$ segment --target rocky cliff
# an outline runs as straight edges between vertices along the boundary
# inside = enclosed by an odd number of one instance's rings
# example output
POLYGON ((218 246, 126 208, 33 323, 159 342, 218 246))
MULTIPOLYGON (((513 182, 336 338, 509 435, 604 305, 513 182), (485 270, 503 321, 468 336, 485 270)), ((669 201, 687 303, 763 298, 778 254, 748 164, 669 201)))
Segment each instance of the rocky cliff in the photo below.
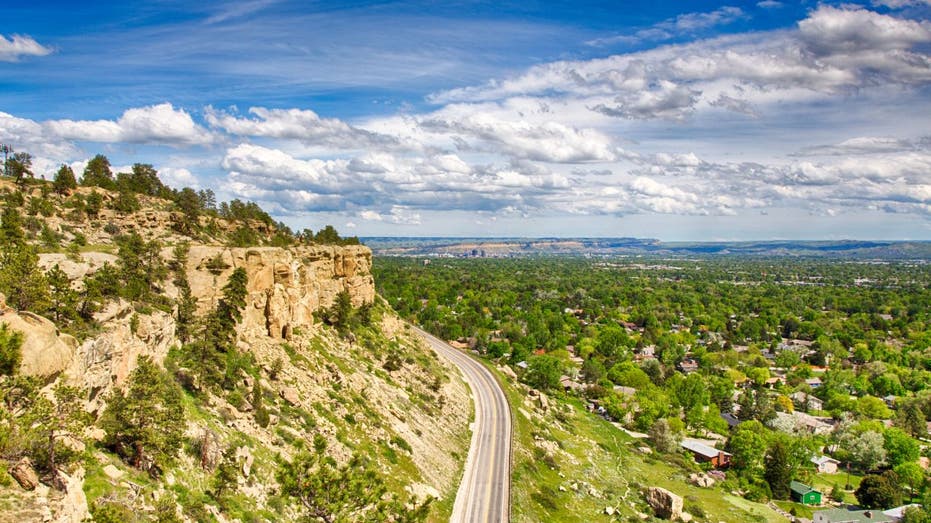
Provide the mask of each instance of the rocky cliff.
POLYGON ((243 313, 242 332, 251 334, 260 331, 273 338, 289 338, 294 326, 312 326, 314 311, 331 306, 339 292, 348 292, 354 307, 373 302, 375 295, 374 281, 371 274, 372 254, 365 246, 342 246, 314 245, 286 249, 273 247, 231 248, 211 246, 195 246, 190 249, 186 268, 193 295, 197 298, 200 312, 213 308, 222 293, 222 289, 232 272, 239 267, 245 268, 248 278, 248 291, 247 308, 243 313))

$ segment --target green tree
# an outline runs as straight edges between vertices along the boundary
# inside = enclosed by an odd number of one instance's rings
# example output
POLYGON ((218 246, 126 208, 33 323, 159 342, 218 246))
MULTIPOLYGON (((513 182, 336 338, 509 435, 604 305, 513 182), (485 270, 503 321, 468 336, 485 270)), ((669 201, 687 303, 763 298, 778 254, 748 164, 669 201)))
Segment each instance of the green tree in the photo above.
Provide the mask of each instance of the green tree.
POLYGON ((10 329, 6 323, 0 323, 0 376, 10 376, 16 374, 18 371, 22 356, 21 351, 23 336, 21 332, 10 329))
POLYGON ((25 235, 23 230, 22 215, 18 210, 11 206, 7 205, 3 210, 0 219, 0 241, 7 245, 17 245, 22 243, 25 239, 25 235))
POLYGON ((546 354, 531 357, 527 360, 528 366, 526 372, 523 378, 527 384, 537 389, 545 391, 557 389, 559 385, 559 380, 562 374, 562 363, 558 358, 546 354))
POLYGON ((27 245, 7 244, 0 249, 0 292, 6 295, 8 305, 19 310, 28 310, 36 312, 43 312, 49 307, 49 294, 48 283, 45 275, 38 266, 38 255, 34 246, 27 245))
POLYGON ((83 395, 80 388, 66 386, 63 378, 55 386, 53 390, 53 402, 41 396, 36 402, 34 408, 39 422, 36 426, 38 433, 41 437, 41 453, 36 462, 40 464, 54 476, 61 469, 77 459, 78 453, 64 443, 64 438, 69 437, 79 440, 83 439, 83 431, 89 421, 89 416, 83 409, 83 395))
POLYGON ((61 270, 58 263, 46 273, 46 277, 50 293, 50 305, 48 311, 52 319, 55 323, 60 325, 75 318, 77 314, 78 293, 72 289, 70 280, 65 272, 61 270))
POLYGON ((893 469, 903 485, 908 487, 912 497, 923 489, 925 482, 925 472, 917 462, 906 462, 898 465, 893 469))
POLYGON ((901 487, 898 476, 893 471, 887 471, 880 475, 872 474, 864 477, 856 491, 855 494, 860 505, 869 509, 888 509, 902 505, 903 500, 901 487))
POLYGON ((103 206, 103 196, 95 190, 94 190, 86 197, 84 210, 89 218, 96 218, 103 206))
POLYGON ((225 450, 213 478, 214 498, 221 502, 221 506, 224 504, 222 500, 223 496, 236 488, 239 473, 239 469, 236 457, 236 451, 235 446, 231 445, 225 449, 225 450))
POLYGON ((132 466, 147 471, 155 477, 169 464, 173 462, 177 451, 181 447, 185 425, 180 393, 173 380, 148 357, 144 356, 139 359, 136 369, 131 373, 126 391, 122 393, 116 392, 110 400, 100 422, 106 433, 104 443, 127 460, 132 466))
POLYGON ((649 438, 651 442, 658 451, 665 453, 672 453, 677 451, 682 440, 683 432, 682 422, 676 418, 680 430, 675 430, 669 420, 665 418, 661 418, 656 420, 650 428, 649 433, 649 438))
POLYGON ((742 423, 735 427, 727 444, 728 451, 732 453, 732 467, 738 472, 752 477, 757 476, 763 467, 763 457, 767 450, 766 429, 759 421, 751 420, 742 423))
POLYGON ((919 443, 901 429, 892 427, 885 430, 883 434, 884 442, 883 446, 886 451, 886 459, 890 467, 895 467, 904 463, 916 462, 920 453, 919 443))
POLYGON ((781 439, 776 439, 769 448, 764 459, 764 466, 765 468, 764 477, 770 487, 774 499, 788 499, 790 494, 790 484, 794 477, 795 471, 792 466, 793 462, 788 445, 781 439))
POLYGON ((34 175, 31 169, 32 165, 32 155, 25 152, 17 152, 6 159, 5 166, 5 171, 7 175, 13 177, 17 184, 24 185, 26 177, 33 178, 34 175))
POLYGON ((341 333, 345 333, 349 330, 353 311, 350 294, 345 290, 338 293, 331 307, 327 310, 325 315, 326 323, 336 328, 341 333))
POLYGON ((430 500, 413 508, 406 508, 394 494, 389 494, 384 480, 367 460, 354 454, 346 465, 339 466, 332 458, 325 455, 325 441, 317 434, 313 452, 302 452, 289 462, 281 462, 277 476, 283 493, 300 500, 309 521, 321 521, 327 523, 344 523, 364 521, 422 522, 428 515, 430 500))
POLYGON ((197 193, 192 188, 184 187, 178 194, 175 200, 176 205, 182 213, 183 217, 181 225, 182 232, 188 234, 196 230, 199 224, 199 217, 203 204, 197 193))
POLYGON ((71 167, 63 164, 54 176, 53 185, 54 191, 61 196, 66 196, 77 187, 75 175, 71 167))
POLYGON ((81 182, 82 186, 100 187, 106 189, 113 189, 115 185, 109 159, 105 156, 98 154, 88 162, 84 170, 81 182))

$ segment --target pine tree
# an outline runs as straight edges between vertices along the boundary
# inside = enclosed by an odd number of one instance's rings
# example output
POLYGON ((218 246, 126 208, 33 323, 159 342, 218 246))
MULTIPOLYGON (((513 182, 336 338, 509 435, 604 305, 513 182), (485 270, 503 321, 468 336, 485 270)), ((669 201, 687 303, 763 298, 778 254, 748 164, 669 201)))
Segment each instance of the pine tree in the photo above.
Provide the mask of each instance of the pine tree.
POLYGON ((6 323, 0 323, 0 376, 8 375, 13 375, 17 373, 22 358, 21 351, 23 336, 20 332, 10 329, 6 323))
POLYGON ((53 184, 53 188, 56 193, 62 196, 69 194, 72 190, 76 188, 77 184, 74 172, 69 166, 63 164, 57 172, 54 178, 53 184))
POLYGON ((81 182, 82 186, 95 186, 107 189, 112 189, 115 185, 111 169, 110 163, 106 156, 98 154, 88 162, 85 168, 81 182))
POLYGON ((154 476, 174 460, 175 455, 182 443, 185 424, 180 392, 169 376, 147 357, 141 357, 136 368, 130 376, 128 387, 125 393, 117 393, 111 398, 100 423, 106 432, 105 444, 129 461, 132 466, 147 471, 154 476))
POLYGON ((788 499, 790 494, 790 484, 794 475, 794 471, 792 465, 792 460, 789 449, 783 441, 777 439, 770 447, 764 459, 764 466, 765 468, 764 477, 770 487, 774 499, 788 499))
POLYGON ((49 294, 48 283, 45 275, 38 266, 38 256, 35 247, 27 245, 6 244, 0 252, 0 292, 6 295, 8 305, 20 310, 28 310, 36 312, 45 311, 49 305, 49 294))
POLYGON ((329 523, 348 521, 375 521, 418 522, 426 519, 432 499, 413 508, 405 507, 395 495, 388 494, 385 482, 367 460, 355 454, 346 465, 338 466, 334 460, 325 454, 326 442, 319 434, 314 438, 314 452, 302 452, 291 461, 282 463, 278 472, 278 479, 284 494, 298 498, 302 503, 309 518, 329 523))
POLYGON ((50 306, 48 311, 55 323, 60 325, 64 322, 74 319, 77 314, 77 303, 78 299, 77 292, 71 288, 71 283, 66 273, 57 264, 46 273, 50 294, 50 306))

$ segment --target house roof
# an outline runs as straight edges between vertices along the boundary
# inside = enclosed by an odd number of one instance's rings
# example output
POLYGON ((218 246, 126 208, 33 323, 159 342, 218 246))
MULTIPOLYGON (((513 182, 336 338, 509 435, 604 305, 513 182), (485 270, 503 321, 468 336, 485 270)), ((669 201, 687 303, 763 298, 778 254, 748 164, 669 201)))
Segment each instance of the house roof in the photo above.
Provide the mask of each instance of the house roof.
POLYGON ((883 523, 895 521, 894 519, 877 510, 857 510, 855 511, 842 508, 833 509, 818 511, 814 513, 814 520, 829 523, 883 523))
POLYGON ((681 447, 693 452, 709 458, 717 457, 719 454, 730 455, 730 454, 695 440, 686 439, 681 442, 681 447))
POLYGON ((804 495, 812 492, 816 492, 820 494, 820 492, 807 485, 797 481, 792 481, 790 484, 790 488, 792 492, 800 496, 804 496, 804 495))
POLYGON ((820 467, 822 464, 832 462, 837 464, 841 463, 837 460, 826 456, 822 456, 820 457, 812 457, 810 460, 812 463, 820 467))

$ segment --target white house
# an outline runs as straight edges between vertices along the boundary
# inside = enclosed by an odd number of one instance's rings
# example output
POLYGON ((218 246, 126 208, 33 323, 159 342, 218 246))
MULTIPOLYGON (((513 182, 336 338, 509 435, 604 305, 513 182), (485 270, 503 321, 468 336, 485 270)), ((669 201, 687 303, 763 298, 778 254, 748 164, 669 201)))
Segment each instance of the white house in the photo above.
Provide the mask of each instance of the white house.
POLYGON ((838 470, 839 461, 826 456, 819 457, 814 457, 809 460, 815 465, 818 472, 822 473, 835 474, 838 470))

